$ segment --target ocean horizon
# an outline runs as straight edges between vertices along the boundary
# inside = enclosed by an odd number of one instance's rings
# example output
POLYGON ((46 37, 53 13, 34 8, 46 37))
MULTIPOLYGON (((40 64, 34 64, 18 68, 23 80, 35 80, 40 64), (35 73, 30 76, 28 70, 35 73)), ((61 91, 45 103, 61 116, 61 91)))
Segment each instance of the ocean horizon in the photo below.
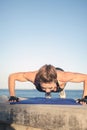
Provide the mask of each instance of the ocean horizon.
MULTIPOLYGON (((28 97, 26 98, 33 97, 45 97, 45 93, 44 92, 40 92, 35 89, 25 89, 27 90, 21 89, 17 89, 16 91, 15 89, 16 96, 19 97, 28 97)), ((75 99, 81 98, 83 93, 83 90, 65 90, 66 96, 66 98, 70 98, 75 99)), ((0 96, 4 95, 9 96, 9 90, 7 89, 0 89, 0 96)), ((51 94, 52 98, 56 98, 59 97, 59 93, 57 92, 58 93, 54 93, 52 92, 51 94)))

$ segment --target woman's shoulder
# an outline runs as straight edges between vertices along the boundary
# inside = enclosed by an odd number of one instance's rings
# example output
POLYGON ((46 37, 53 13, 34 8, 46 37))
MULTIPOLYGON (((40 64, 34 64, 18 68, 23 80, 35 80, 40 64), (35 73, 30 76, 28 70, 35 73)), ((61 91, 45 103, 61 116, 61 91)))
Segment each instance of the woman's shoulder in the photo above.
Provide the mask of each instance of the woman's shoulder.
POLYGON ((30 72, 25 72, 24 75, 25 78, 30 81, 34 83, 35 78, 38 71, 28 71, 30 72))
POLYGON ((67 72, 63 71, 57 70, 57 80, 59 81, 60 80, 61 82, 64 77, 64 74, 67 72))

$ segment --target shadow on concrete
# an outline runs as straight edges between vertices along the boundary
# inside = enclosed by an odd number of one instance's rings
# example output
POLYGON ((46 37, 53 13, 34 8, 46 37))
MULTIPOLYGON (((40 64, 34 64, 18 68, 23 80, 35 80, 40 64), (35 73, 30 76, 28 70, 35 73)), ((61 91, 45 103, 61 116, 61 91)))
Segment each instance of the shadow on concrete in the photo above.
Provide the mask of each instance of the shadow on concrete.
POLYGON ((17 130, 10 125, 11 124, 0 123, 0 130, 17 130))

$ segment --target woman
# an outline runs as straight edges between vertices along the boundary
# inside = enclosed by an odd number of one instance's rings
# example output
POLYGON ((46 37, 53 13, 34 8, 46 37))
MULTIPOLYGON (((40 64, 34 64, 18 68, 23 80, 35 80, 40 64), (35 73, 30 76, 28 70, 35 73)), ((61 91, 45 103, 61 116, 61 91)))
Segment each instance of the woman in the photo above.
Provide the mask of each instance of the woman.
POLYGON ((69 72, 66 72, 59 68, 55 68, 53 65, 49 65, 45 64, 47 65, 42 66, 39 70, 31 72, 32 71, 28 72, 24 72, 14 73, 9 76, 8 83, 10 95, 10 97, 9 101, 19 101, 19 98, 15 97, 15 81, 25 82, 28 81, 32 82, 36 87, 36 89, 42 92, 44 92, 49 95, 52 92, 63 92, 63 90, 67 82, 74 82, 76 83, 83 82, 84 84, 83 98, 82 99, 78 99, 78 102, 83 103, 81 104, 86 103, 87 103, 86 101, 87 95, 86 97, 87 93, 87 75, 85 74, 69 72))

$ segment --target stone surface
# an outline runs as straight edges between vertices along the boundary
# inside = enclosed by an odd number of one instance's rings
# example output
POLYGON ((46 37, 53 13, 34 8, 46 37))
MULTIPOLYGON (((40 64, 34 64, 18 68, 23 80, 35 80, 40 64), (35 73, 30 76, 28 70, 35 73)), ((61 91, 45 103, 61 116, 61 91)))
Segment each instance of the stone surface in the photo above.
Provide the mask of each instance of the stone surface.
POLYGON ((9 127, 9 129, 10 130, 44 130, 78 130, 87 130, 87 106, 72 106, 60 105, 62 106, 56 105, 27 105, 29 104, 21 105, 16 105, 2 104, 1 102, 0 107, 0 130, 8 130, 8 129, 1 129, 3 126, 7 128, 9 127))

